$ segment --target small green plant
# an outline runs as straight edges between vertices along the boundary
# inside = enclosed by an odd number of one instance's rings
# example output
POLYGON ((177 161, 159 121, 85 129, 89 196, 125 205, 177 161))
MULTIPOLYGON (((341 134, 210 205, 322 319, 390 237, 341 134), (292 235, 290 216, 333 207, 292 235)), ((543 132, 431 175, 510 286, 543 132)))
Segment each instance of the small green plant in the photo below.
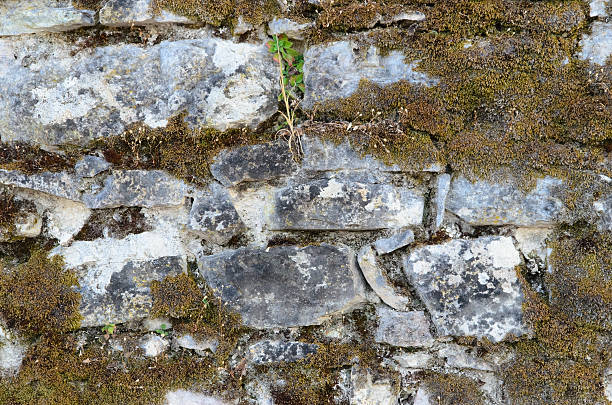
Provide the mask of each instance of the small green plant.
POLYGON ((302 54, 292 48, 293 42, 289 41, 286 35, 279 36, 275 35, 273 39, 267 43, 268 48, 270 52, 275 54, 274 59, 278 64, 279 70, 279 79, 281 90, 278 99, 283 102, 286 111, 280 111, 281 116, 285 119, 286 124, 288 128, 280 130, 279 134, 286 135, 290 151, 297 162, 303 154, 299 132, 295 126, 296 116, 296 111, 299 104, 299 98, 297 93, 303 94, 305 89, 303 79, 303 71, 304 59, 302 54))
POLYGON ((167 325, 165 324, 161 324, 159 328, 155 330, 156 333, 163 337, 166 337, 169 333, 169 329, 167 325))
POLYGON ((107 339, 112 335, 114 334, 116 327, 117 326, 113 323, 111 323, 104 325, 101 329, 107 339))

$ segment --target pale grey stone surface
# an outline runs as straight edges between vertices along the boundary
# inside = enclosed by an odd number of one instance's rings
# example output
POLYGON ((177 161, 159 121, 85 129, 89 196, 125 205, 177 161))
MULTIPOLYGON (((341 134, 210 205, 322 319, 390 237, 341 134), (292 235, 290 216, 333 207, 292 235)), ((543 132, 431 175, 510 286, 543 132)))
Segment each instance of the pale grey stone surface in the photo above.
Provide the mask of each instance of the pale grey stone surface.
POLYGON ((198 265, 200 273, 210 287, 214 289, 229 308, 240 313, 246 325, 257 328, 294 327, 320 324, 331 315, 350 310, 358 306, 365 301, 365 289, 354 261, 354 253, 347 247, 322 244, 302 248, 287 246, 273 247, 265 249, 255 248, 241 248, 199 258, 198 265))
POLYGON ((451 176, 445 173, 438 176, 436 180, 435 201, 435 227, 436 229, 440 227, 443 221, 446 207, 446 200, 448 193, 450 189, 451 176))
POLYGON ((86 26, 91 26, 95 24, 94 17, 95 12, 92 10, 82 10, 75 8, 70 0, 5 0, 0 3, 0 36, 10 36, 24 34, 46 32, 55 32, 66 31, 86 26))
POLYGON ((410 307, 411 301, 408 297, 404 296, 398 291, 393 286, 388 279, 384 270, 377 264, 375 252, 369 244, 360 249, 357 258, 359 267, 364 277, 370 286, 381 300, 386 304, 399 311, 405 311, 410 307))
POLYGON ((311 354, 316 353, 319 345, 293 341, 284 341, 264 340, 249 346, 248 351, 249 360, 256 364, 266 364, 278 362, 293 362, 304 358, 311 354))
POLYGON ((153 0, 107 0, 100 9, 99 16, 99 20, 101 24, 111 26, 126 26, 157 23, 188 23, 193 22, 188 18, 181 16, 162 10, 157 15, 153 9, 153 0))
POLYGON ((501 180, 499 183, 479 180, 473 182, 460 175, 452 180, 446 202, 446 209, 471 225, 500 225, 509 224, 523 226, 552 226, 559 215, 563 213, 565 208, 558 194, 563 184, 562 180, 549 177, 538 179, 535 189, 524 193, 512 179, 501 180))
POLYGON ((18 372, 20 368, 27 349, 27 345, 25 341, 18 336, 14 331, 10 331, 6 326, 3 321, 0 320, 0 377, 12 376, 18 372))
POLYGON ((202 236, 209 241, 222 245, 226 244, 233 237, 245 231, 246 227, 236 211, 228 193, 224 188, 216 183, 212 183, 209 188, 208 193, 198 193, 195 197, 189 215, 188 229, 202 236))
POLYGON ((102 158, 96 156, 88 155, 78 161, 75 165, 75 172, 77 176, 91 178, 96 176, 96 175, 109 169, 112 165, 102 158))
POLYGON ((589 12, 590 17, 607 17, 608 15, 607 8, 609 0, 591 0, 589 5, 590 7, 590 14, 589 12))
POLYGON ((277 111, 278 81, 276 67, 263 44, 237 43, 212 37, 205 29, 191 33, 200 39, 167 40, 155 45, 117 44, 78 51, 77 45, 48 38, 12 40, 0 39, 0 70, 4 80, 0 81, 0 130, 4 142, 17 140, 48 145, 71 143, 83 145, 95 138, 121 134, 130 123, 141 122, 153 128, 167 126, 168 119, 182 111, 187 113, 185 120, 192 126, 210 126, 220 130, 236 127, 255 127, 277 111))
POLYGON ((182 205, 189 188, 184 182, 175 178, 160 170, 115 170, 105 179, 103 188, 98 191, 85 193, 82 199, 86 206, 93 209, 108 208, 123 206, 157 207, 182 205))
POLYGON ((219 344, 219 342, 215 339, 209 339, 197 338, 189 334, 184 334, 177 337, 175 341, 178 346, 186 349, 193 350, 200 355, 206 355, 206 352, 209 351, 215 353, 219 344))
POLYGON ((282 230, 370 230, 392 228, 400 228, 412 225, 420 225, 423 219, 424 199, 422 191, 416 188, 398 187, 385 183, 373 183, 369 179, 333 177, 329 179, 315 180, 281 189, 276 193, 273 212, 270 219, 271 229, 282 230))
POLYGON ((378 326, 375 335, 376 341, 380 343, 387 343, 394 346, 405 347, 432 347, 434 340, 429 329, 429 323, 423 311, 400 312, 382 306, 377 308, 378 326))
POLYGON ((304 79, 306 91, 302 105, 305 109, 310 109, 317 103, 347 97, 357 90, 360 80, 366 79, 381 85, 387 85, 401 80, 405 80, 418 85, 429 86, 436 85, 438 80, 416 70, 417 62, 406 63, 404 53, 397 51, 392 51, 386 56, 381 55, 377 48, 371 46, 362 56, 358 50, 358 45, 350 41, 341 41, 309 47, 304 54, 304 79))
POLYGON ((522 307, 523 297, 515 269, 520 263, 520 256, 509 237, 495 237, 480 237, 473 240, 463 239, 453 240, 444 244, 426 246, 414 250, 404 258, 404 269, 412 284, 429 311, 437 331, 441 335, 486 337, 494 342, 500 341, 509 333, 519 336, 527 332, 522 317, 522 307))
POLYGON ((269 36, 285 34, 290 38, 299 40, 303 40, 305 31, 315 25, 314 22, 310 22, 300 23, 296 21, 292 20, 288 18, 280 18, 274 17, 268 24, 268 32, 269 36))
POLYGON ((213 162, 210 167, 211 173, 223 186, 230 187, 245 182, 263 181, 291 175, 297 168, 287 144, 284 140, 271 143, 255 145, 223 150, 215 157, 213 162))
POLYGON ((0 169, 0 184, 18 187, 24 189, 28 189, 75 201, 80 201, 79 181, 73 176, 65 172, 45 172, 32 174, 28 175, 18 171, 0 169))
POLYGON ((146 357, 156 357, 160 355, 167 350, 169 346, 169 342, 164 338, 160 336, 153 334, 149 334, 144 337, 141 342, 140 347, 143 350, 146 357))
POLYGON ((164 405, 229 405, 229 403, 217 398, 203 394, 195 392, 194 392, 181 389, 169 392, 165 395, 165 401, 164 405))
POLYGON ((80 311, 83 316, 81 326, 86 327, 104 325, 110 323, 121 323, 149 316, 152 303, 150 283, 155 280, 161 281, 167 276, 174 276, 186 271, 187 264, 185 254, 178 233, 173 234, 168 230, 128 235, 125 239, 108 238, 91 241, 77 241, 66 247, 59 247, 53 250, 51 254, 61 254, 67 267, 75 269, 80 285, 79 291, 82 295, 80 311))
POLYGON ((584 34, 580 43, 582 47, 581 51, 578 53, 578 57, 583 60, 586 60, 594 64, 600 65, 604 65, 609 56, 612 54, 612 23, 596 21, 591 25, 591 34, 584 34))
POLYGON ((593 205, 594 209, 599 216, 598 227, 602 230, 612 231, 612 193, 604 196, 600 199, 596 200, 593 205))
POLYGON ((353 366, 350 377, 351 385, 350 405, 396 405, 398 402, 398 396, 392 382, 387 379, 382 379, 373 377, 369 370, 358 366, 353 366))
POLYGON ((397 233, 387 238, 382 238, 375 241, 373 245, 375 250, 377 254, 381 255, 390 253, 396 250, 404 247, 412 243, 415 239, 414 232, 411 230, 407 230, 402 232, 397 233))

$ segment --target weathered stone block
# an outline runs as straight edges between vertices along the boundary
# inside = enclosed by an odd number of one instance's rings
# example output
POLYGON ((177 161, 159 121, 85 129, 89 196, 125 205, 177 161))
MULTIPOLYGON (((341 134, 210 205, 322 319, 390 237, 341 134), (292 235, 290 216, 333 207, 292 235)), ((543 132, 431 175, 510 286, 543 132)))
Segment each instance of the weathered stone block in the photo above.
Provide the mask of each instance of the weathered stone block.
POLYGON ((379 184, 346 179, 333 178, 317 180, 281 189, 276 193, 274 211, 271 216, 271 229, 282 230, 371 230, 391 228, 399 228, 411 225, 421 225, 423 216, 424 199, 422 192, 416 188, 398 187, 385 183, 379 184))
POLYGON ((210 168, 212 175, 222 184, 227 187, 233 186, 242 182, 261 181, 272 179, 279 177, 291 175, 296 168, 292 155, 286 142, 280 142, 241 147, 222 151, 215 158, 210 168))
POLYGON ((386 56, 382 56, 376 47, 371 46, 364 55, 360 55, 358 44, 348 41, 341 41, 309 47, 304 54, 304 80, 306 89, 303 103, 303 107, 309 109, 313 107, 315 103, 348 97, 357 90, 360 81, 366 79, 381 85, 387 85, 402 80, 425 86, 437 85, 437 79, 431 78, 426 73, 416 72, 417 62, 406 63, 404 53, 397 51, 392 51, 386 56))
POLYGON ((520 256, 509 237, 482 237, 474 240, 458 239, 439 245, 426 246, 416 249, 404 258, 404 269, 412 284, 431 314, 433 322, 440 335, 486 337, 495 342, 502 340, 509 333, 519 336, 526 332, 522 317, 522 307, 523 297, 514 267, 520 264, 520 256))
POLYGON ((9 41, 0 39, 0 70, 4 74, 0 85, 0 130, 4 141, 22 141, 50 145, 69 143, 84 145, 95 138, 121 134, 130 123, 141 122, 154 128, 167 126, 170 117, 186 110, 185 120, 192 126, 210 126, 220 130, 236 127, 255 127, 277 111, 278 82, 276 66, 263 45, 233 42, 212 37, 204 30, 192 33, 204 38, 168 41, 145 47, 133 44, 123 44, 97 47, 87 52, 77 52, 76 46, 43 38, 36 43, 33 63, 32 46, 26 39, 9 41))
POLYGON ((92 10, 81 10, 74 7, 71 0, 5 0, 0 3, 0 36, 8 36, 33 33, 66 31, 86 26, 91 26, 95 24, 94 18, 95 12, 92 10))
POLYGON ((378 325, 375 336, 376 342, 383 343, 387 343, 394 346, 405 347, 429 347, 433 345, 434 340, 429 330, 429 323, 423 311, 400 312, 384 307, 378 307, 377 311, 378 325))
POLYGON ((258 328, 293 327, 319 324, 331 315, 352 309, 365 301, 365 290, 359 273, 355 266, 354 253, 347 247, 323 244, 301 248, 289 246, 274 247, 266 249, 252 248, 242 248, 209 256, 200 257, 198 263, 200 273, 209 286, 213 288, 229 308, 241 314, 245 325, 258 328))
POLYGON ((557 194, 558 188, 563 184, 562 180, 549 177, 538 179, 535 189, 528 192, 523 192, 512 179, 503 180, 498 183, 481 180, 471 182, 462 175, 452 180, 446 202, 446 209, 450 211, 471 225, 500 225, 509 224, 523 226, 550 226, 554 225, 556 217, 563 212, 564 206, 557 194))
POLYGON ((100 23, 104 25, 113 26, 126 26, 157 23, 189 23, 193 21, 185 17, 179 16, 161 9, 158 14, 153 11, 153 0, 108 0, 101 8, 99 14, 100 23))
POLYGON ((231 238, 241 233, 247 228, 239 216, 232 202, 228 193, 224 188, 214 182, 209 188, 209 194, 198 194, 194 199, 193 203, 189 216, 188 228, 193 231, 201 235, 206 239, 214 243, 222 245, 226 244, 231 238))
POLYGON ((146 232, 138 234, 134 234, 119 240, 110 238, 91 241, 75 241, 70 246, 57 248, 52 252, 63 255, 67 267, 76 269, 80 286, 79 290, 82 295, 82 301, 80 311, 83 316, 82 327, 105 325, 109 323, 120 323, 149 316, 152 300, 149 284, 155 280, 162 280, 167 276, 174 276, 186 271, 186 258, 178 236, 159 232, 146 232))
POLYGON ((83 196, 83 201, 87 207, 94 209, 111 208, 122 206, 155 207, 160 206, 177 206, 183 204, 189 187, 183 182, 169 175, 163 171, 155 170, 148 171, 142 170, 119 170, 114 172, 105 179, 103 189, 94 193, 88 193, 83 196))
POLYGON ((266 340, 255 343, 248 348, 248 353, 250 361, 256 364, 267 364, 277 362, 293 362, 304 358, 311 354, 317 353, 318 345, 291 341, 292 342, 266 340))
POLYGON ((375 250, 377 254, 381 255, 390 253, 396 250, 404 247, 415 241, 414 232, 410 230, 407 230, 393 235, 387 238, 382 238, 375 241, 373 245, 375 250))

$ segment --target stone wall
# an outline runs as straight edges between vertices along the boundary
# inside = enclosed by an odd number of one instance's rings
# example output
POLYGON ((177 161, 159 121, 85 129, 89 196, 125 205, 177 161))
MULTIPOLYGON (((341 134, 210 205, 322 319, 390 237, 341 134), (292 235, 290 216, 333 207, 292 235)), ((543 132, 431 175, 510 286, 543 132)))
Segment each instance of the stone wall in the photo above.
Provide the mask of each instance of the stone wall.
POLYGON ((0 403, 5 404, 372 404, 604 404, 612 402, 612 178, 612 25, 608 0, 525 1, 521 0, 378 1, 114 0, 0 0, 0 403), (297 113, 295 133, 289 132, 280 113, 278 65, 264 44, 282 33, 304 57, 304 88, 289 105, 297 113))

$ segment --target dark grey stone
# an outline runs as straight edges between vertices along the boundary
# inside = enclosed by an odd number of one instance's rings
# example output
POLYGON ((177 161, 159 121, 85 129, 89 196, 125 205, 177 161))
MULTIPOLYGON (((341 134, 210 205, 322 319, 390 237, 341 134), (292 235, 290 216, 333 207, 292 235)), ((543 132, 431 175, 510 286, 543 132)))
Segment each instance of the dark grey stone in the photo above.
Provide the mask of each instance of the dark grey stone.
POLYGON ((486 337, 495 342, 499 342, 509 333, 519 336, 527 332, 522 320, 522 306, 523 298, 515 268, 521 261, 519 253, 515 248, 510 237, 482 237, 474 240, 458 239, 439 245, 425 246, 414 250, 404 258, 404 267, 406 274, 430 313, 434 324, 441 335, 486 337))
POLYGON ((71 30, 86 26, 91 26, 95 24, 94 14, 96 13, 92 10, 83 10, 75 8, 71 0, 5 0, 0 3, 0 36, 6 36, 45 32, 58 32, 71 30))
POLYGON ((365 301, 365 291, 361 276, 355 266, 354 253, 346 246, 321 245, 302 247, 284 246, 268 248, 242 248, 213 255, 200 257, 198 263, 200 273, 209 285, 229 308, 241 314, 245 325, 257 328, 292 327, 321 324, 330 315, 350 310, 365 301))
POLYGON ((226 244, 231 238, 241 233, 247 228, 239 216, 233 204, 227 191, 220 185, 214 183, 209 186, 209 193, 205 194, 201 193, 195 197, 189 216, 188 228, 193 231, 201 235, 206 239, 212 242, 222 245, 226 244))
POLYGON ((293 341, 288 342, 280 341, 265 340, 256 343, 250 346, 248 350, 248 354, 250 361, 256 364, 267 364, 277 362, 293 362, 304 358, 311 354, 316 353, 319 345, 293 341))
POLYGON ((236 185, 243 182, 258 181, 262 181, 290 175, 296 170, 296 165, 286 142, 282 141, 272 143, 248 146, 225 150, 219 153, 215 158, 210 168, 212 175, 222 184, 227 187, 236 185))
POLYGON ((0 184, 18 187, 37 191, 51 195, 76 201, 80 201, 81 194, 79 190, 80 183, 71 175, 65 172, 46 172, 31 174, 25 174, 21 172, 0 169, 0 184))
POLYGON ((77 162, 75 166, 75 171, 77 176, 91 178, 104 171, 108 170, 112 166, 105 159, 95 156, 87 155, 77 162))
POLYGON ((274 211, 271 216, 271 229, 280 230, 371 230, 391 228, 399 228, 411 225, 421 225, 423 216, 424 200, 422 192, 417 188, 399 187, 388 184, 367 183, 348 179, 331 178, 311 181, 307 183, 282 188, 276 193, 274 211))

